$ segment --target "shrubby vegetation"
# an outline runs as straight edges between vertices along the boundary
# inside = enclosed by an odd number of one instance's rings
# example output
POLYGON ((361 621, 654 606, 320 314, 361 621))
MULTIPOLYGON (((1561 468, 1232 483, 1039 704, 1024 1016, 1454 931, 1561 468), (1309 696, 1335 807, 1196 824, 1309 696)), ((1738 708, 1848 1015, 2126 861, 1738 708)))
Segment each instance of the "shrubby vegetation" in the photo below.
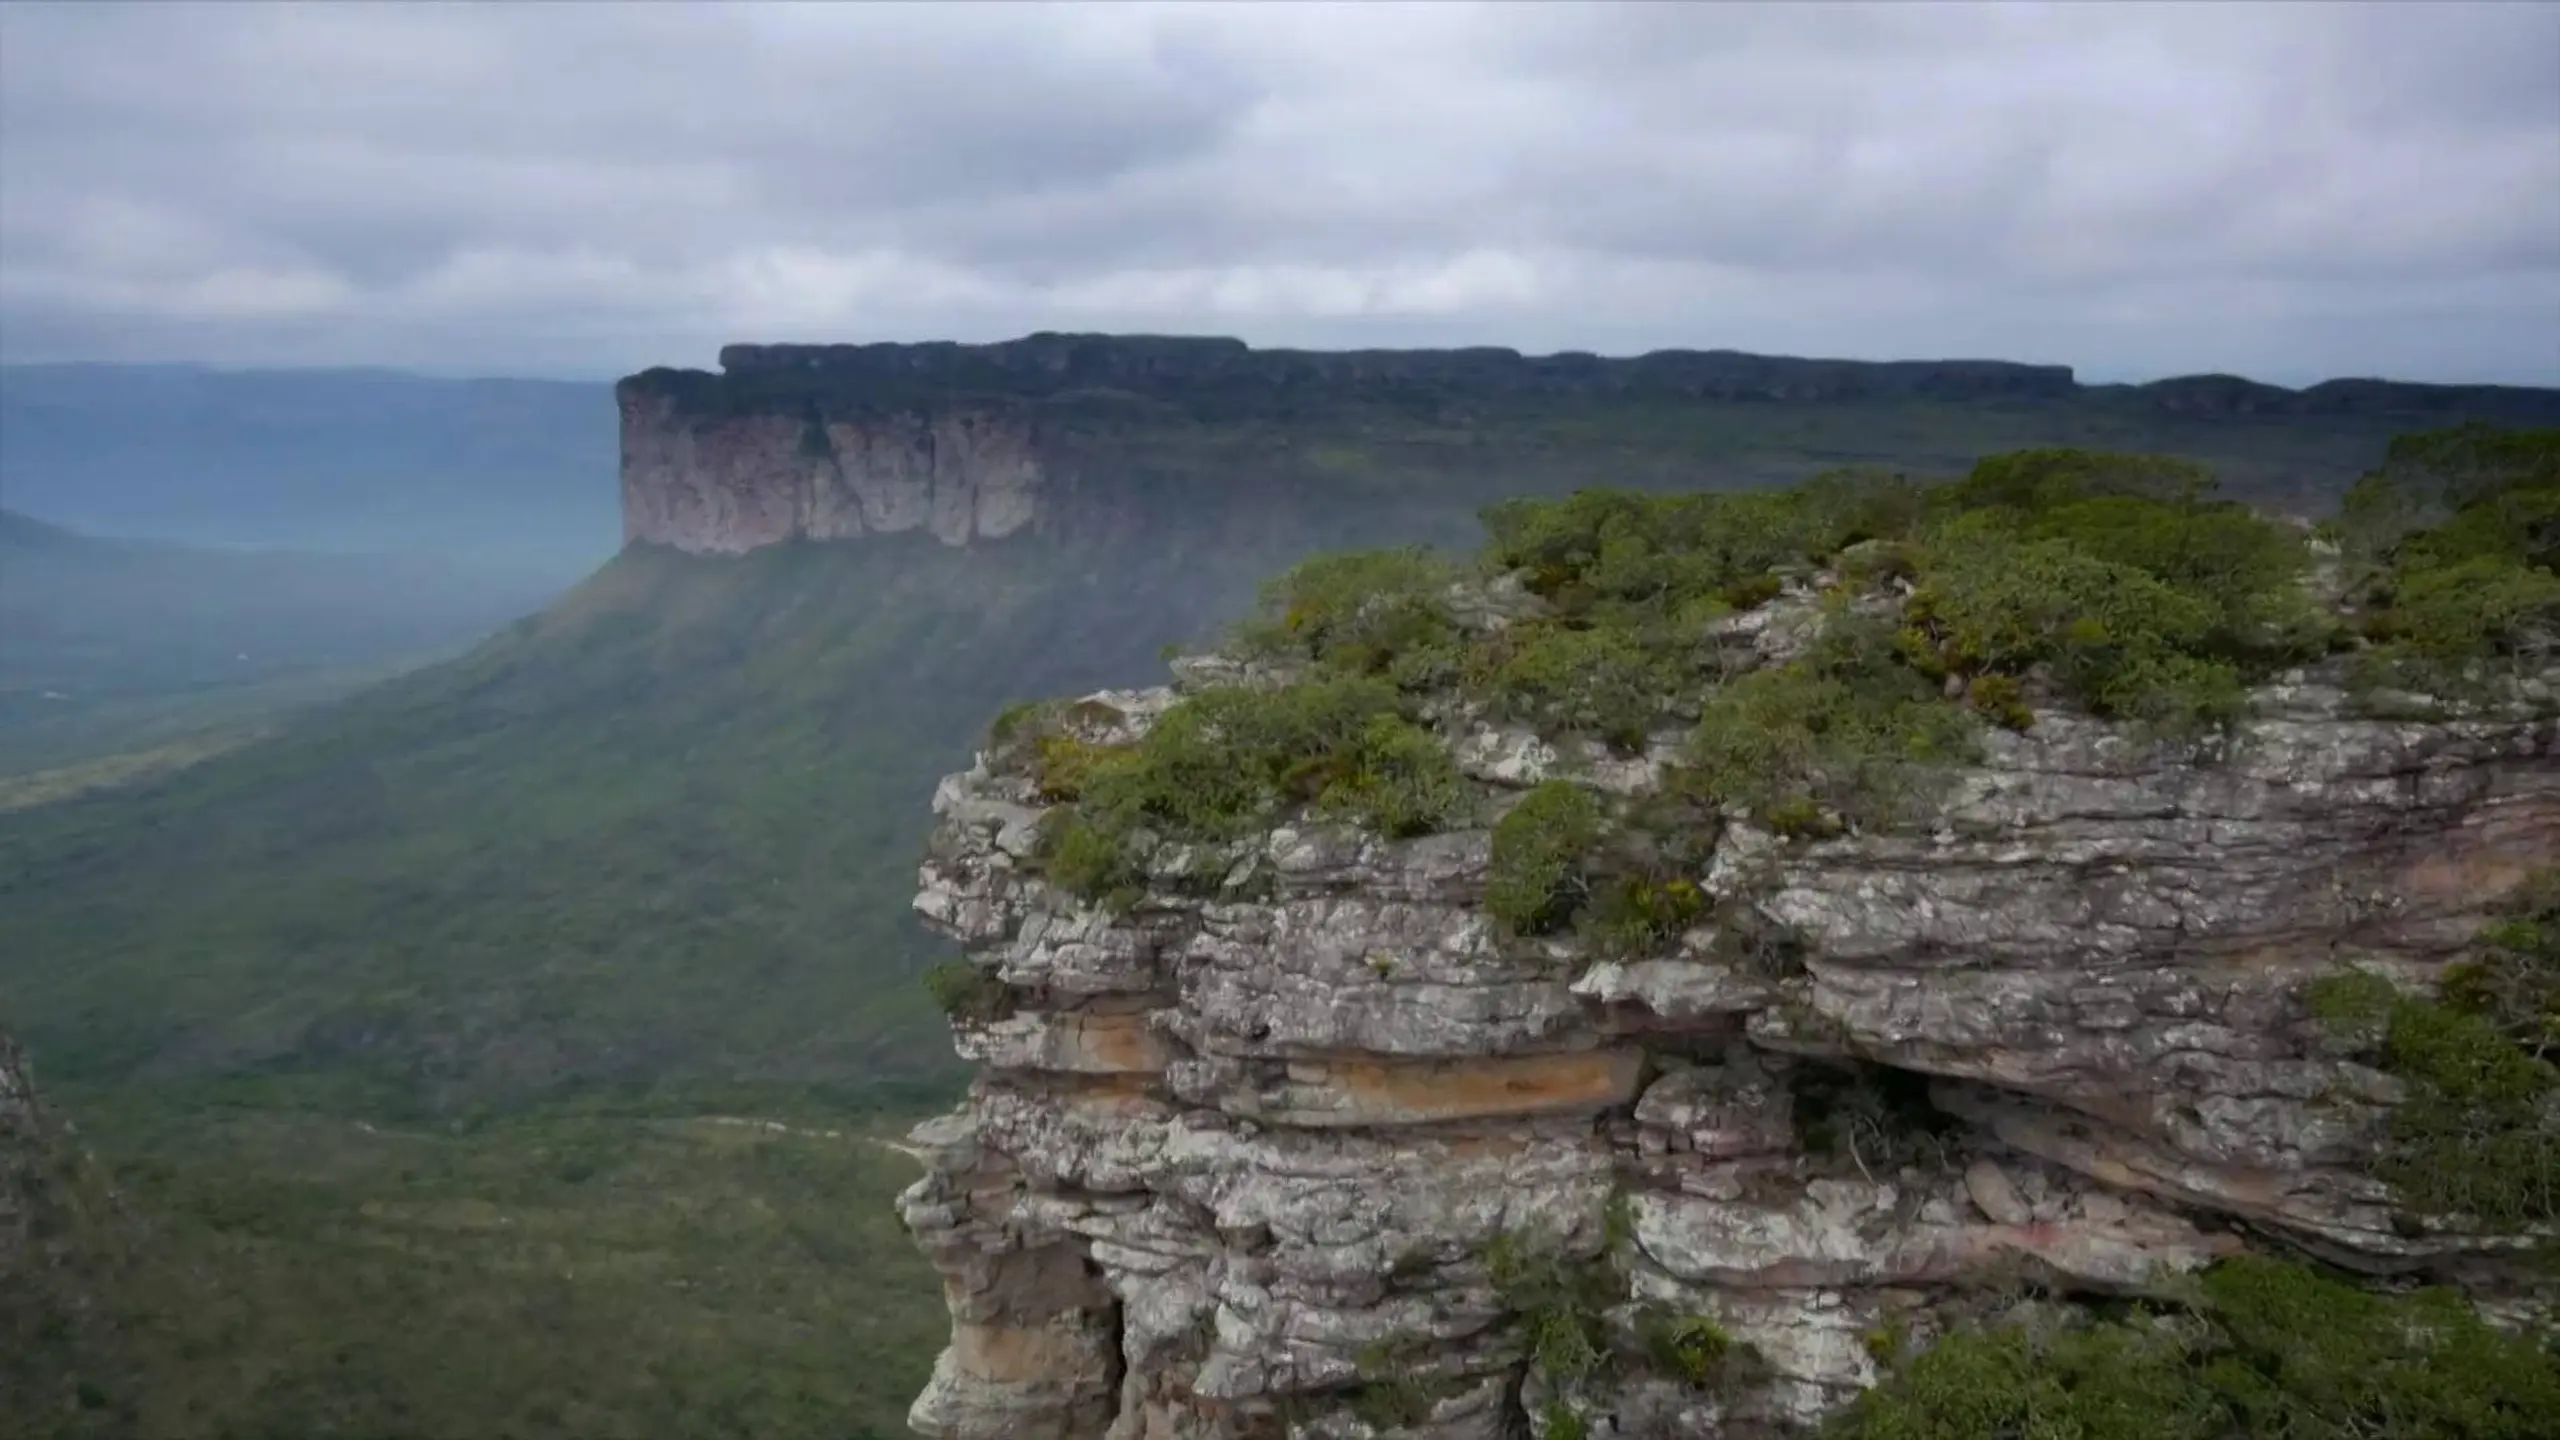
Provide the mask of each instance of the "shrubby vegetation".
POLYGON ((1038 742, 1042 795, 1066 806, 1050 836, 1049 874, 1082 893, 1127 902, 1139 892, 1145 842, 1239 840, 1299 804, 1402 836, 1468 821, 1467 789, 1438 753, 1448 709, 1633 754, 1681 724, 1689 730, 1646 817, 1559 783, 1536 792, 1497 826, 1489 908, 1516 935, 1580 928, 1595 954, 1642 952, 1695 923, 1702 907, 1687 868, 1735 813, 1789 837, 1819 837, 1890 822, 1976 749, 1983 728, 2032 729, 2038 704, 2069 704, 2168 741, 2202 739, 2242 718, 2249 687, 2288 667, 2360 644, 2385 668, 2413 657, 2527 653, 2560 611, 2554 447, 2546 435, 2468 429, 2404 439, 2333 532, 2352 537, 2370 610, 2357 633, 2314 594, 2304 532, 2216 496, 2212 475, 2184 459, 2049 448, 1990 456, 1960 479, 1928 486, 1880 471, 1840 471, 1783 491, 1668 495, 1610 488, 1492 505, 1472 568, 1416 548, 1321 557, 1280 576, 1233 640, 1238 653, 1272 668, 1277 688, 1204 692, 1183 702, 1140 744, 1106 754, 1062 734, 1038 742), (1784 663, 1756 666, 1724 621, 1792 589, 1820 615, 1812 641, 1784 663))
POLYGON ((1604 817, 1598 799, 1585 787, 1563 780, 1550 780, 1530 790, 1495 826, 1491 839, 1491 863, 1486 904, 1490 914, 1516 934, 1536 934, 1552 930, 1571 914, 1583 897, 1586 884, 1578 866, 1601 835, 1604 817))
POLYGON ((1783 834, 1818 834, 1889 820, 1937 766, 1973 755, 1970 711, 1944 702, 1940 688, 1894 655, 1895 637, 1889 624, 1866 616, 1833 615, 1807 655, 1789 664, 1749 672, 1710 695, 1672 782, 1714 806, 1738 805, 1783 834))
POLYGON ((2449 1289, 2382 1296, 2295 1264, 2259 1256, 2227 1261, 2202 1275, 2187 1306, 2072 1327, 2015 1323, 1954 1333, 1907 1362, 1823 1428, 1825 1440, 2241 1440, 2276 1436, 2331 1440, 2539 1440, 2560 1412, 2560 1355, 2540 1340, 2494 1331, 2449 1289))
POLYGON ((938 963, 924 971, 923 984, 947 1017, 956 1021, 981 1021, 995 1018, 1001 1014, 1007 997, 1006 987, 992 972, 964 959, 951 959, 938 963))
POLYGON ((1640 1369, 1708 1391, 1749 1384, 1766 1374, 1766 1362, 1754 1347, 1739 1341, 1709 1317, 1686 1314, 1649 1302, 1629 1308, 1629 1286, 1618 1256, 1632 1243, 1632 1217, 1626 1195, 1618 1194, 1606 1206, 1601 1253, 1585 1258, 1516 1233, 1495 1237, 1483 1259, 1502 1307, 1510 1314, 1529 1364, 1550 1393, 1544 1416, 1550 1437, 1588 1434, 1588 1423, 1576 1402, 1607 1398, 1607 1386, 1640 1369))
POLYGON ((2351 490, 2330 530, 2350 568, 2350 598, 2363 608, 2362 631, 2373 644, 2365 665, 2368 680, 2440 691, 2464 689, 2483 666, 2522 657, 2546 658, 2560 648, 2560 471, 2560 429, 2508 430, 2471 425, 2400 438, 2391 445, 2385 463, 2351 490))
POLYGON ((2544 872, 2522 888, 2501 920, 2483 933, 2471 957, 2449 969, 2435 998, 2401 994, 2379 976, 2354 971, 2322 978, 2309 993, 2314 1011, 2330 1024, 2366 1043, 2380 1067, 2406 1082, 2410 1092, 2391 1114, 2390 1140, 2376 1168, 2411 1208, 2429 1215, 2465 1217, 2498 1230, 2560 1224, 2560 1069, 2560 885, 2560 872, 2544 872))
POLYGON ((1046 798, 1067 803, 1052 814, 1044 844, 1050 878, 1078 892, 1123 902, 1133 899, 1144 872, 1146 840, 1215 844, 1243 838, 1299 804, 1393 837, 1425 833, 1459 816, 1470 800, 1444 746, 1410 714, 1411 702, 1390 683, 1366 674, 1332 674, 1273 690, 1225 689, 1206 692, 1174 706, 1133 745, 1099 747, 1067 735, 1039 735, 1039 783, 1046 798))

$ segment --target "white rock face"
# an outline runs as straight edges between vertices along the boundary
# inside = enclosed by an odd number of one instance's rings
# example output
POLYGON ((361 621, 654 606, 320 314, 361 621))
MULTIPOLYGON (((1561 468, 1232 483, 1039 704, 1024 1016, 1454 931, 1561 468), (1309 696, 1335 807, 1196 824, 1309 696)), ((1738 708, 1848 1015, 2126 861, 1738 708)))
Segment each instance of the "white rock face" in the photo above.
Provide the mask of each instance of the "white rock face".
MULTIPOLYGON (((932 1171, 903 1197, 904 1218, 950 1282, 955 1338, 912 1420, 928 1436, 1198 1440, 1543 1433, 1544 1382, 1528 1364, 1489 1267, 1503 1244, 1601 1260, 1625 1285, 1628 1334, 1642 1312, 1709 1319, 1755 1357, 1749 1370, 1705 1387, 1648 1368, 1638 1343, 1609 1394, 1575 1396, 1595 1435, 1640 1440, 1781 1434, 1814 1422, 1878 1378, 1867 1340, 1881 1325, 1926 1340, 1973 1288, 2033 1279, 2067 1295, 2142 1295, 2243 1245, 2229 1219, 2355 1265, 2479 1282, 2504 1238, 2403 1224, 2364 1169, 2396 1086, 2337 1055, 2302 1004, 2304 981, 2350 961, 2424 980, 2458 950, 2504 890, 2560 857, 2560 729, 2547 714, 2438 724, 2372 722, 2316 676, 2261 694, 2258 719, 2220 761, 2153 753, 2096 723, 2050 714, 1954 778, 1939 809, 1902 829, 1791 845, 1735 825, 1698 883, 1804 942, 1801 968, 1745 973, 1708 924, 1655 955, 1590 963, 1567 943, 1507 940, 1480 906, 1490 841, 1482 829, 1399 842, 1304 822, 1207 856, 1118 916, 1050 888, 1028 865, 1041 806, 1028 780, 984 763, 944 782, 916 909, 1010 988, 1011 1014, 960 1026, 962 1049, 986 1067, 966 1108, 917 1132, 932 1171), (1903 1082, 1898 1119, 1842 1099, 1855 1075, 1903 1082), (1405 1381, 1402 1429, 1377 1430, 1379 1381, 1405 1381)), ((1453 723, 1462 768, 1493 797, 1557 774, 1615 791, 1654 783, 1658 764, 1580 765, 1534 736, 1453 723)), ((1171 690, 1096 697, 1110 739, 1134 737, 1176 698, 1171 690)), ((1191 661, 1184 684, 1253 683, 1243 667, 1191 661)), ((1772 620, 1737 638, 1782 655, 1795 632, 1772 620)))
POLYGON ((1009 411, 898 414, 822 423, 790 414, 754 413, 716 417, 685 414, 663 395, 626 398, 623 409, 622 473, 626 542, 664 545, 692 553, 736 554, 797 539, 839 540, 923 530, 948 546, 1009 536, 1037 521, 1049 480, 1027 420, 1009 411))

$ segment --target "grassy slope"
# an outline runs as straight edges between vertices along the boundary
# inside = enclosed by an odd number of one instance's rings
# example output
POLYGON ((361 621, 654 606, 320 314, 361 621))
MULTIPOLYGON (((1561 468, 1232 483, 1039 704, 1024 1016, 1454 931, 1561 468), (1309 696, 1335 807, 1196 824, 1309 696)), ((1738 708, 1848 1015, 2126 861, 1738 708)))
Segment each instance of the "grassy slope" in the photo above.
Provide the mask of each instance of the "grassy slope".
POLYGON ((986 717, 1012 697, 1152 665, 1160 627, 1132 636, 1128 598, 1102 598, 1099 563, 1020 546, 958 552, 921 542, 775 550, 735 562, 636 552, 613 563, 559 606, 457 662, 392 681, 281 735, 130 788, 0 815, 0 902, 14 918, 0 945, 0 991, 49 1074, 76 1079, 276 1066, 387 1067, 448 1098, 542 1092, 561 1079, 849 1078, 936 1072, 948 1046, 913 987, 895 981, 920 963, 920 941, 905 916, 919 826, 935 775, 962 762, 986 717))
POLYGON ((88 1141, 122 1185, 126 1220, 97 1238, 113 1245, 104 1283, 90 1278, 90 1333, 0 1360, 0 1407, 31 1437, 598 1437, 888 1437, 896 1434, 946 1329, 931 1271, 902 1236, 889 1202, 915 1167, 882 1143, 899 1125, 876 1112, 793 1117, 786 1128, 635 1108, 561 1107, 474 1124, 362 1123, 261 1086, 195 1085, 70 1094, 88 1141))

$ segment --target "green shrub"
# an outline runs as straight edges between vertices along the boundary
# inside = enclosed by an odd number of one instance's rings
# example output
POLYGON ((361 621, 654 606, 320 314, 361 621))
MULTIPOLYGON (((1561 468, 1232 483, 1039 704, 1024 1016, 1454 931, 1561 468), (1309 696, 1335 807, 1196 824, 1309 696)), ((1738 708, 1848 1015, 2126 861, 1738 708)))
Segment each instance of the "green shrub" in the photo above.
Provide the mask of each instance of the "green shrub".
POLYGON ((2547 659, 2560 643, 2560 429, 2504 431, 2476 424, 2395 439, 2384 464, 2351 490, 2334 529, 2351 563, 2355 597, 2368 609, 2363 631, 2375 646, 2358 672, 2361 682, 2456 691, 2468 689, 2481 668, 2523 659, 2547 659))
POLYGON ((1267 827, 1292 806, 1307 805, 1396 837, 1426 832, 1458 818, 1470 795, 1438 738, 1405 717, 1397 688, 1378 677, 1338 674, 1268 690, 1208 690, 1174 705, 1136 745, 1074 752, 1072 807, 1048 822, 1043 864, 1051 881, 1088 897, 1128 891, 1143 874, 1132 848, 1141 834, 1195 844, 1233 841, 1267 827))
POLYGON ((2560 1366, 2546 1343, 2493 1330, 2455 1293, 2439 1289, 2386 1298, 2294 1264, 2246 1256, 2217 1266, 2202 1277, 2191 1316, 2136 1314, 2128 1319, 2040 1331, 2017 1325, 1952 1333, 1901 1367, 1823 1427, 1824 1440, 2235 1440, 2264 1436, 2322 1437, 2329 1440, 2536 1440, 2560 1411, 2560 1366))
POLYGON ((1682 876, 1659 880, 1644 875, 1619 876, 1593 886, 1590 904, 1579 916, 1581 933, 1595 956, 1632 959, 1656 951, 1698 922, 1706 911, 1705 897, 1696 883, 1682 876))
POLYGON ((1047 702, 1025 701, 1009 705, 997 715, 990 725, 988 740, 990 747, 1000 749, 1008 748, 1014 740, 1029 729, 1048 707, 1047 702))
POLYGON ((1714 1386, 1726 1380, 1735 1363, 1747 1350, 1717 1323, 1705 1317, 1676 1315, 1649 1305, 1637 1318, 1637 1336, 1656 1370, 1698 1388, 1714 1386))
POLYGON ((2235 504, 2195 502, 2172 504, 2130 496, 2105 496, 2079 501, 2030 518, 2023 529, 2029 537, 2061 540, 2086 553, 2139 569, 2174 589, 2201 600, 2221 613, 2227 626, 2235 631, 2266 598, 2298 582, 2309 558, 2298 535, 2235 504))
POLYGON ((1486 699, 1495 718, 1528 722, 1546 736, 1587 735, 1602 739, 1622 752, 1640 751, 1653 724, 1682 680, 1638 634, 1617 628, 1573 628, 1551 623, 1516 624, 1482 643, 1475 651, 1471 688, 1486 699))
POLYGON ((1099 767, 1106 764, 1126 750, 1122 747, 1101 747, 1064 734, 1041 734, 1033 743, 1033 775, 1040 799, 1051 804, 1079 798, 1099 767))
POLYGON ((2560 870, 2547 870, 2529 878, 2507 902, 2502 916, 2478 936, 2479 954, 2447 970, 2440 987, 2442 1002, 2455 1010, 2481 1018, 2526 1053, 2541 1060, 2560 1058, 2560 870))
POLYGON ((1089 822, 1071 809, 1055 811, 1044 818, 1037 855, 1041 871, 1051 883, 1065 890, 1101 902, 1107 910, 1125 911, 1142 895, 1146 876, 1123 834, 1089 822))
POLYGON ((1348 1404, 1356 1419, 1381 1430, 1403 1429, 1427 1422, 1437 1403, 1454 1389, 1448 1381, 1425 1380, 1416 1373, 1428 1356, 1429 1346, 1422 1341, 1380 1341, 1363 1347, 1354 1360, 1363 1380, 1351 1391, 1348 1404))
POLYGON ((2474 955, 2448 970, 2436 999, 2400 994, 2379 977, 2349 972, 2323 977, 2306 992, 2311 1010, 2330 1026, 2376 1048, 2380 1067, 2408 1084, 2408 1093, 2390 1116, 2389 1140, 2374 1169, 2408 1205, 2430 1215, 2467 1216, 2489 1226, 2514 1229, 2560 1222, 2560 1124, 2552 1106, 2560 1081, 2552 1056, 2560 1046, 2560 880, 2547 872, 2524 887, 2503 918, 2484 932, 2474 955))
POLYGON ((1423 549, 1409 548, 1314 557, 1265 586, 1259 614, 1237 629, 1238 644, 1250 654, 1313 660, 1331 669, 1364 674, 1384 673, 1402 657, 1423 649, 1452 650, 1457 630, 1447 610, 1446 593, 1457 577, 1456 569, 1423 549))
POLYGON ((2014 731, 2023 731, 2032 728, 2035 719, 2033 709, 2027 704, 2022 686, 2014 676, 1996 673, 1976 675, 1967 686, 1965 699, 1974 712, 1990 722, 2014 731))
POLYGON ((2451 563, 2495 550, 2519 562, 2552 567, 2549 494, 2560 489, 2560 428, 2506 429, 2475 422, 2456 427, 2397 436, 2389 445, 2384 462, 2349 490, 2332 530, 2352 558, 2374 565, 2391 565, 2411 551, 2433 563, 2451 563), (2525 522, 2508 529, 2459 520, 2467 512, 2525 522), (2511 497, 2530 497, 2523 512, 2501 512, 2511 497), (2528 516, 2543 516, 2538 526, 2528 516))
POLYGON ((1000 1017, 1010 993, 993 972, 963 959, 940 962, 923 972, 924 985, 946 1016, 955 1020, 982 1021, 1000 1017))
MULTIPOLYGON (((2188 734, 2227 724, 2241 715, 2248 681, 2331 649, 2339 626, 2302 588, 2309 557, 2299 534, 2236 505, 2210 500, 2211 476, 2184 460, 2049 449, 1987 458, 1965 479, 1930 493, 1936 519, 1921 538, 1914 561, 1921 584, 1908 609, 1903 652, 1930 676, 2016 675, 2041 666, 2076 700, 2097 714, 2129 720, 2157 733, 2188 734)), ((2021 709, 2003 701, 1986 712, 2014 723, 2021 709)))
POLYGON ((1546 1440, 1590 1440, 1590 1428, 1588 1420, 1564 1400, 1557 1399, 1548 1401, 1543 1411, 1546 1440))
POLYGON ((2413 1205, 2431 1214, 2467 1215, 2494 1227, 2522 1226, 2560 1221, 2560 1129, 2551 1119, 2547 1099, 2560 1082, 2553 1066, 2518 1049, 2487 1019, 2435 1004, 2405 1000, 2393 1009, 2386 1041, 2384 1069, 2411 1082, 2412 1092, 2392 1113, 2392 1145, 2377 1172, 2413 1205))
POLYGON ((2136 565, 2102 558, 2066 540, 2023 538, 1994 516, 1964 516, 1931 538, 1922 584, 1905 611, 1904 652, 1926 673, 1969 675, 2047 667, 2065 689, 2094 712, 2181 730, 2230 717, 2242 692, 2242 675, 2232 662, 2215 656, 2239 648, 2229 614, 2207 598, 2181 590, 2136 565))
POLYGON ((2547 656, 2560 646, 2560 575, 2484 555, 2447 566, 2411 570, 2396 578, 2388 603, 2368 621, 2367 634, 2381 644, 2374 657, 2380 675, 2443 676, 2469 664, 2512 656, 2547 656))
POLYGON ((1320 811, 1348 818, 1379 834, 1398 839, 1439 829, 1466 807, 1471 796, 1437 736, 1391 713, 1372 716, 1341 756, 1339 767, 1316 797, 1320 811))
POLYGON ((1911 532, 1925 506, 1923 493, 1897 476, 1847 470, 1821 476, 1791 489, 1721 494, 1651 495, 1616 489, 1591 489, 1560 500, 1513 500, 1488 508, 1483 517, 1490 539, 1482 560, 1490 570, 1524 572, 1528 586, 1568 617, 1603 613, 1627 622, 1635 612, 1660 617, 1700 614, 1703 601, 1744 609, 1777 593, 1775 572, 1821 563, 1852 542, 1899 539, 1911 532))
POLYGON ((1601 836, 1603 819, 1599 803, 1589 790, 1567 781, 1550 780, 1532 789, 1493 827, 1486 899, 1487 912, 1516 935, 1548 933, 1563 924, 1584 899, 1582 864, 1601 836))
POLYGON ((1515 1317, 1529 1361, 1551 1385, 1569 1390, 1602 1373, 1610 1361, 1613 1349, 1606 1313, 1624 1298, 1624 1281, 1606 1255, 1583 1261, 1508 1234, 1496 1238, 1486 1252, 1487 1272, 1504 1308, 1515 1317))
POLYGON ((1927 496, 1930 510, 1941 516, 1987 511, 2007 511, 2022 517, 2051 513, 2079 502, 2111 498, 2132 498, 2165 505, 2187 504, 2208 493, 2214 484, 2209 472, 2195 462, 2176 457, 2091 451, 2073 448, 2043 448, 2004 453, 1982 458, 1962 480, 1934 488, 1927 496))
POLYGON ((1710 694, 1673 782, 1709 804, 1739 803, 1763 823, 1795 833, 1822 833, 1838 820, 1864 825, 1890 819, 1925 782, 1930 768, 1973 755, 1972 725, 1964 711, 1945 703, 1937 688, 1892 653, 1892 632, 1869 619, 1835 615, 1809 654, 1786 665, 1750 672, 1710 694))

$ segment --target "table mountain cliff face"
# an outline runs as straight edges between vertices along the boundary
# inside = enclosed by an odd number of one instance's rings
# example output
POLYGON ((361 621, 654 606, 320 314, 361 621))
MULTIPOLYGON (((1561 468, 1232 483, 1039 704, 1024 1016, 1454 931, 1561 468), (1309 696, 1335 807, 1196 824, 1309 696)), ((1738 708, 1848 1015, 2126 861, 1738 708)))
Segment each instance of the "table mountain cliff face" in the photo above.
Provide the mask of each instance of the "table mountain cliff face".
MULTIPOLYGON (((2560 745, 2550 668, 2523 680, 2527 704, 2466 719, 2372 719, 2322 663, 2258 688, 2253 715, 2221 757, 2136 743, 2120 727, 2050 709, 2024 731, 1994 730, 1929 812, 1884 829, 1805 840, 1729 823, 1700 879, 1715 917, 1644 958, 1592 962, 1572 938, 1510 941, 1486 913, 1487 828, 1393 840, 1304 816, 1213 854, 1168 844, 1126 911, 1103 909, 1041 879, 1042 782, 1001 746, 942 784, 917 908, 1004 997, 955 1021, 960 1051, 984 1068, 965 1107, 913 1136, 931 1171, 902 1200, 906 1221, 945 1275, 955 1334, 912 1418, 919 1433, 956 1440, 1220 1440, 1283 1436, 1668 1440, 1798 1433, 1879 1380, 1877 1336, 1928 1339, 2000 1288, 2029 1280, 2078 1299, 2147 1295, 2244 1248, 2288 1248, 2371 1273, 2447 1277, 2494 1304, 2524 1304, 2511 1236, 2408 1219, 2367 1167, 2400 1090, 2312 1016, 2305 986, 2351 965, 2423 983, 2443 970, 2531 869, 2560 861, 2560 745), (1603 1388, 1560 1389, 1502 1288, 1500 1249, 1524 1236, 1623 1276, 1612 1324, 1655 1312, 1694 1318, 1752 1362, 1706 1380, 1635 1360, 1603 1388), (1917 1149, 1859 1120, 1826 1084, 1847 1072, 1909 1081, 1939 1128, 1917 1149), (1803 948, 1787 966, 1747 964, 1717 930, 1737 916, 1786 929, 1803 948)), ((1439 725, 1489 817, 1559 775, 1607 794, 1656 785, 1674 737, 1631 759, 1456 713, 1439 725)), ((1173 687, 1096 695, 1065 712, 1080 744, 1129 743, 1186 694, 1251 675, 1217 656, 1178 661, 1173 687)), ((1773 664, 1806 634, 1821 576, 1733 623, 1737 643, 1773 664)))
POLYGON ((997 344, 731 345, 720 354, 721 373, 654 368, 619 383, 626 542, 730 554, 797 539, 836 540, 920 530, 952 545, 1074 525, 1089 512, 1126 506, 1125 481, 1103 436, 1135 428, 1259 422, 1283 431, 1310 416, 1381 406, 1463 427, 1523 405, 1590 410, 1627 406, 2086 405, 2171 417, 2466 417, 2541 423, 2560 421, 2560 391, 2339 380, 2296 391, 2226 376, 2187 377, 2141 386, 2080 386, 2068 367, 1989 361, 1860 362, 1675 350, 1619 360, 1578 353, 1529 358, 1505 349, 1333 352, 1257 350, 1227 339, 1045 334, 997 344))

